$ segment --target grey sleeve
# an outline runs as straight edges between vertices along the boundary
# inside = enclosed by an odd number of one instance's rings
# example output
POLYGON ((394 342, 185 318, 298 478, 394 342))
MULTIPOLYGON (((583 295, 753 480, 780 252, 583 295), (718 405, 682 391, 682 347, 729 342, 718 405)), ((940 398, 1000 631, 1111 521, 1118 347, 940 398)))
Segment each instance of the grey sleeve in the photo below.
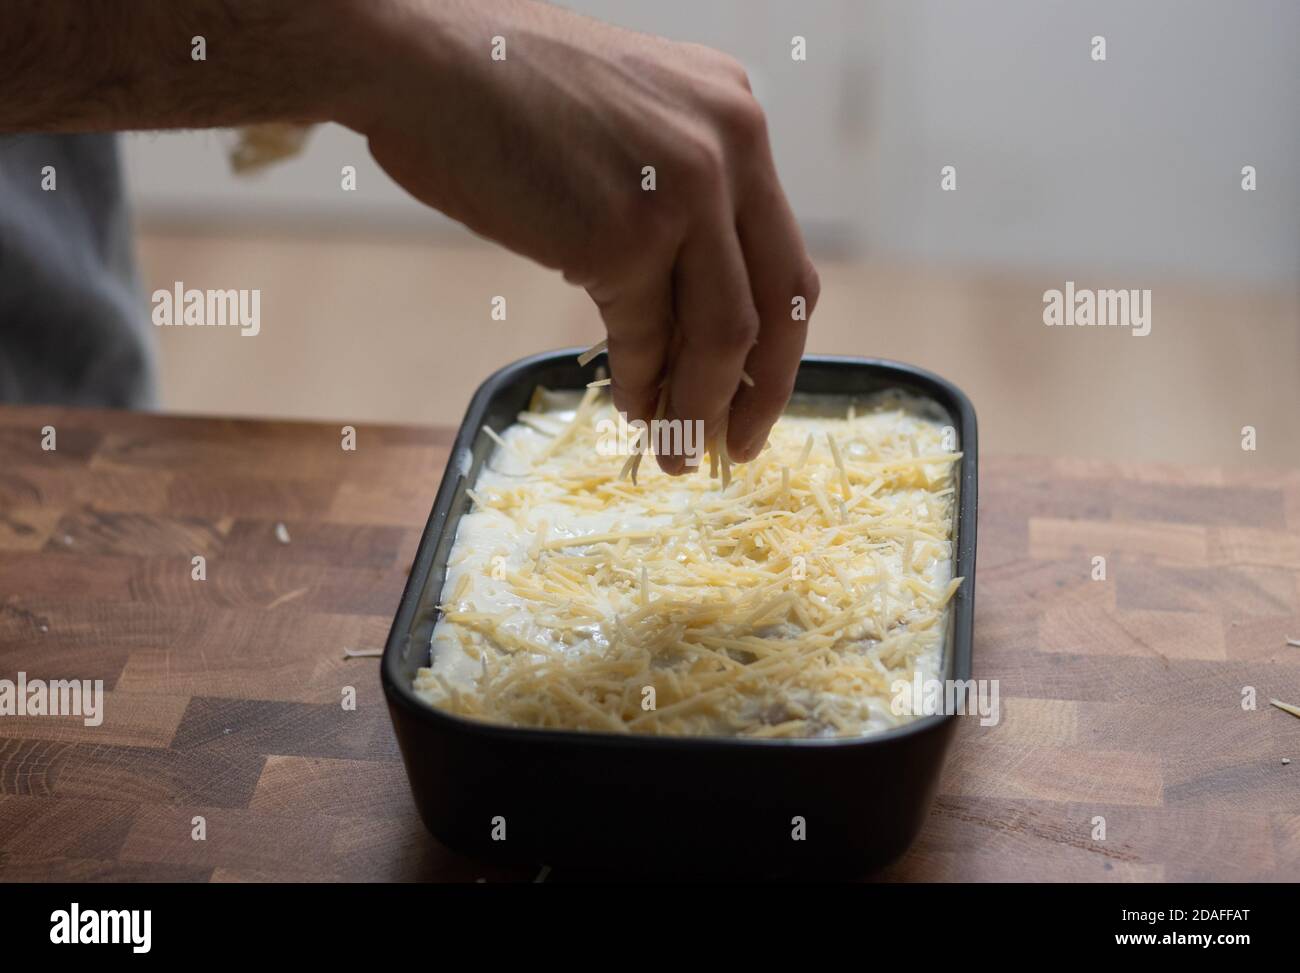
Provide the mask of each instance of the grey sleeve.
POLYGON ((130 217, 124 194, 115 136, 110 134, 0 136, 0 401, 138 408, 153 406, 155 369, 148 311, 135 275, 130 217))

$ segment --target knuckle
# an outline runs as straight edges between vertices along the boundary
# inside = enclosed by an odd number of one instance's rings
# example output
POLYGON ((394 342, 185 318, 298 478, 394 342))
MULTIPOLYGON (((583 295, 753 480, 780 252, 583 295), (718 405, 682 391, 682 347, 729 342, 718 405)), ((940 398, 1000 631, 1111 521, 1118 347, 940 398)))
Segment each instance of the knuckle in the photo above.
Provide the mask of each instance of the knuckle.
POLYGON ((748 308, 715 323, 709 332, 709 344, 717 351, 732 353, 746 351, 756 342, 759 328, 759 318, 755 309, 748 308))
POLYGON ((748 149, 759 148, 767 142, 767 122, 765 113, 757 101, 748 93, 727 97, 720 110, 720 121, 729 140, 732 144, 748 149))
POLYGON ((598 287, 603 268, 591 248, 578 248, 565 252, 562 262, 562 271, 564 279, 569 283, 590 290, 598 287))
POLYGON ((699 73, 719 80, 725 80, 740 84, 748 90, 749 84, 747 72, 741 61, 732 55, 716 48, 694 42, 679 42, 679 47, 696 67, 699 73))
POLYGON ((682 166, 687 183, 693 190, 710 192, 720 190, 725 186, 726 176, 726 158, 721 144, 714 138, 702 136, 684 138, 680 144, 682 156, 682 166))
POLYGON ((611 270, 618 263, 618 255, 608 247, 591 245, 589 241, 576 241, 574 245, 567 249, 563 259, 563 271, 565 279, 590 291, 599 287, 603 281, 609 277, 611 270))
POLYGON ((723 53, 719 53, 719 62, 723 73, 742 87, 747 92, 752 90, 748 74, 746 69, 742 62, 733 56, 723 53))
POLYGON ((805 298, 809 313, 814 309, 820 294, 820 278, 817 271, 810 261, 806 259, 795 281, 795 293, 805 298))

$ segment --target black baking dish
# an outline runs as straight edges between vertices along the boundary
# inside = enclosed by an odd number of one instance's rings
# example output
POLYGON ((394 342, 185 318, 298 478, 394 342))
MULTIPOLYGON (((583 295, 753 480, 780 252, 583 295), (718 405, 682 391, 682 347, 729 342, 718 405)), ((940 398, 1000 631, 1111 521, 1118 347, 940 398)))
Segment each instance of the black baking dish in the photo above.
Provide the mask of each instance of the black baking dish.
MULTIPOLYGON (((750 874, 858 874, 891 861, 902 853, 920 830, 957 717, 932 715, 871 737, 805 740, 655 737, 515 728, 469 721, 432 708, 410 689, 418 667, 427 665, 439 598, 459 519, 470 504, 466 493, 495 444, 479 431, 484 424, 502 432, 528 404, 536 386, 579 390, 595 377, 597 364, 578 366, 576 349, 529 357, 489 376, 474 396, 462 423, 384 650, 381 680, 419 814, 430 831, 453 849, 489 860, 584 867, 750 874), (804 840, 793 840, 795 816, 804 819, 804 840), (505 821, 505 840, 492 839, 499 818, 505 821)), ((962 391, 935 375, 907 365, 879 360, 812 356, 802 360, 796 391, 858 396, 894 387, 932 402, 957 431, 963 456, 957 481, 955 574, 966 579, 953 599, 944 657, 948 678, 971 678, 976 540, 977 434, 975 413, 962 391)))

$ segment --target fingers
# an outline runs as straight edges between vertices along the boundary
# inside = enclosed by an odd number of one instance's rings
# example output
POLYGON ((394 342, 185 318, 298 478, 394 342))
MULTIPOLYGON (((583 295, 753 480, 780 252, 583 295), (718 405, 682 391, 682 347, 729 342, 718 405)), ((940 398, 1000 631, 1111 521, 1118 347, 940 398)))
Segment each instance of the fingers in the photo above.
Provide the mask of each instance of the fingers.
POLYGON ((741 66, 726 63, 692 90, 702 114, 664 152, 662 193, 642 198, 616 221, 623 245, 601 247, 592 260, 589 278, 601 283, 592 292, 606 322, 615 406, 632 420, 668 419, 653 442, 660 467, 674 475, 694 466, 704 446, 725 429, 727 452, 737 461, 755 457, 789 399, 806 339, 807 319, 817 301, 818 282, 793 215, 775 174, 763 111, 748 92, 741 66), (741 385, 744 371, 754 383, 741 385))
POLYGON ((640 288, 598 304, 608 335, 608 358, 612 380, 611 389, 615 408, 624 413, 629 421, 651 419, 664 375, 672 329, 671 289, 668 274, 664 273, 640 288))
POLYGON ((760 324, 757 341, 749 353, 744 367, 754 383, 740 387, 733 400, 728 426, 728 452, 735 461, 746 462, 756 457, 791 396, 807 333, 807 321, 819 297, 819 279, 805 250, 802 237, 787 200, 773 173, 745 199, 737 218, 737 227, 760 324))
MULTIPOLYGON (((741 372, 758 332, 758 319, 740 242, 730 219, 716 218, 701 224, 681 248, 674 276, 674 312, 680 343, 671 363, 667 419, 702 423, 703 443, 710 442, 726 421, 733 396, 741 383, 741 372)), ((660 467, 670 474, 681 473, 688 465, 686 456, 660 456, 660 467)))

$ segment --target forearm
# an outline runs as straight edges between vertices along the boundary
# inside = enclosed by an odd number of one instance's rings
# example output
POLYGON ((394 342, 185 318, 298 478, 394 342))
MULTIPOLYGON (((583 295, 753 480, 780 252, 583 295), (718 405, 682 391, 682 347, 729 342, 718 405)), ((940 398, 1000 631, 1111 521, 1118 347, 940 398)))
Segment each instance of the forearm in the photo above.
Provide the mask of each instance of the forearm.
MULTIPOLYGON (((703 421, 706 442, 724 431, 731 457, 743 462, 755 457, 791 392, 819 286, 791 208, 777 179, 764 116, 739 62, 716 51, 616 28, 534 0, 0 0, 0 132, 227 126, 274 121, 337 121, 364 135, 378 165, 414 197, 588 290, 605 318, 614 404, 634 418, 703 421), (196 37, 203 38, 206 58, 194 58, 196 37)), ((659 457, 666 472, 680 471, 683 457, 659 457)))
POLYGON ((375 0, 6 0, 0 12, 0 131, 78 131, 226 126, 275 120, 309 122, 329 120, 348 114, 348 99, 364 82, 372 8, 382 6, 375 0), (204 59, 197 59, 195 38, 202 38, 204 59))

